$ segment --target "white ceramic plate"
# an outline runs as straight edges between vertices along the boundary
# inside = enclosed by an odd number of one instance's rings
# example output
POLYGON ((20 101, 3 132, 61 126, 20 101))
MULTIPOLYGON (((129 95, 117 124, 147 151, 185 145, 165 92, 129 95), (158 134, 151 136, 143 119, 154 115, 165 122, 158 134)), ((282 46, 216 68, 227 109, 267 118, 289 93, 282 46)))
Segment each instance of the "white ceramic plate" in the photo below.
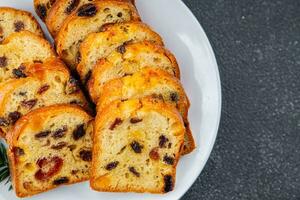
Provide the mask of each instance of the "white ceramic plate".
MULTIPOLYGON (((156 200, 169 199, 167 200, 179 199, 189 188, 197 178, 204 166, 209 156, 214 144, 217 133, 219 123, 221 108, 221 93, 218 69, 214 54, 210 44, 201 26, 193 15, 181 0, 136 0, 138 9, 144 21, 150 25, 164 38, 166 45, 176 56, 180 65, 182 76, 182 81, 191 102, 191 108, 189 114, 191 126, 197 144, 197 148, 192 154, 182 157, 178 165, 176 185, 174 191, 165 195, 138 194, 128 193, 100 193, 92 191, 87 182, 70 186, 65 186, 37 196, 30 198, 36 200, 80 200, 84 199, 91 200, 97 200, 101 199, 112 200, 136 200, 147 199, 156 200)), ((27 10, 33 12, 33 5, 32 0, 0 0, 0 6, 9 6, 27 10)), ((13 192, 7 192, 7 186, 0 185, 0 200, 12 200, 16 198, 13 192)))

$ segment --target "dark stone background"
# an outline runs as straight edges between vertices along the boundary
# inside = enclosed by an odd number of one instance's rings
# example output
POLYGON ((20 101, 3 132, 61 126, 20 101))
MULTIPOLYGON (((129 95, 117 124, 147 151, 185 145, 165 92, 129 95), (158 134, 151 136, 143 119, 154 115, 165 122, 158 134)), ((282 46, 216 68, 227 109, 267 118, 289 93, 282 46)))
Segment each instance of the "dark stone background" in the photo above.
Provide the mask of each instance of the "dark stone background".
POLYGON ((197 17, 206 32, 215 52, 219 67, 222 84, 223 105, 221 122, 217 140, 210 158, 202 173, 193 186, 182 199, 191 200, 197 199, 206 200, 248 199, 271 200, 285 200, 300 199, 300 0, 183 0, 197 17))

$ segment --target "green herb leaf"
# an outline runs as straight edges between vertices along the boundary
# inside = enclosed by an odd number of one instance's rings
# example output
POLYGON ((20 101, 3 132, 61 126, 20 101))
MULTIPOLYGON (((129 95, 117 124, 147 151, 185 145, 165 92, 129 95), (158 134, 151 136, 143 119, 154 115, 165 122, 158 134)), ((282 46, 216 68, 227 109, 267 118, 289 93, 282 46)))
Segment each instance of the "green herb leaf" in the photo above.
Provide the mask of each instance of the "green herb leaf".
MULTIPOLYGON (((3 143, 2 144, 0 140, 0 182, 4 182, 5 181, 4 185, 6 185, 11 182, 11 179, 9 169, 9 165, 6 150, 6 148, 3 143)), ((8 190, 10 191, 12 188, 12 186, 11 183, 8 190)))

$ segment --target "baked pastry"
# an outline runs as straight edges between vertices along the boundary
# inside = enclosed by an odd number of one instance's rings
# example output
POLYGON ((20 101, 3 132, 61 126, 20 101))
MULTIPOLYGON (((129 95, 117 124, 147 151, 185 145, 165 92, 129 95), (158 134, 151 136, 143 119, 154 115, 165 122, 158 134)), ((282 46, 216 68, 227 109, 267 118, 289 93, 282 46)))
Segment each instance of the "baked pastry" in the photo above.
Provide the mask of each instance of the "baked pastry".
POLYGON ((4 40, 2 44, 0 44, 0 83, 1 83, 9 79, 16 78, 20 78, 22 75, 19 74, 20 68, 22 64, 26 63, 31 64, 35 62, 39 62, 41 63, 50 58, 54 58, 56 54, 53 50, 48 41, 28 31, 21 31, 23 32, 14 33, 4 40))
MULTIPOLYGON (((59 0, 54 4, 50 10, 46 19, 46 21, 47 27, 52 36, 55 37, 61 28, 64 22, 67 18, 70 15, 80 7, 85 4, 90 3, 95 1, 97 0, 59 0)), ((130 3, 130 0, 118 0, 121 1, 129 1, 130 3)))
POLYGON ((33 16, 32 14, 26 11, 14 9, 15 8, 1 7, 0 8, 0 43, 4 40, 11 34, 15 32, 19 32, 25 30, 29 31, 38 35, 42 37, 43 37, 43 32, 40 26, 37 21, 33 16))
POLYGON ((79 59, 79 48, 80 44, 86 37, 90 33, 99 31, 104 24, 112 23, 116 23, 128 21, 133 21, 140 20, 139 16, 135 7, 131 3, 118 1, 114 0, 108 0, 104 1, 95 1, 95 2, 83 5, 75 12, 66 19, 57 36, 55 40, 56 42, 57 52, 62 59, 72 68, 70 69, 75 69, 75 65, 79 59))
POLYGON ((102 91, 99 99, 98 98, 97 109, 98 111, 103 109, 112 102, 116 100, 124 100, 132 98, 140 98, 150 96, 161 99, 166 103, 170 104, 177 108, 183 119, 186 130, 185 141, 182 154, 187 154, 191 152, 195 147, 194 141, 189 125, 188 117, 189 101, 184 89, 179 81, 175 78, 161 69, 153 68, 145 68, 140 71, 132 75, 127 76, 109 81, 103 86, 102 90, 99 88, 100 91, 102 91))
POLYGON ((160 36, 156 33, 148 26, 140 22, 128 22, 126 23, 116 24, 110 25, 103 27, 102 32, 90 34, 82 44, 80 50, 81 60, 77 67, 77 70, 83 82, 86 83, 90 76, 93 68, 96 63, 99 59, 107 57, 110 53, 116 49, 119 49, 119 51, 122 51, 124 44, 129 43, 144 41, 145 40, 163 46, 163 42, 160 36))
POLYGON ((184 125, 178 112, 175 108, 156 99, 133 99, 125 101, 115 101, 98 114, 95 121, 93 153, 90 184, 93 189, 98 191, 121 192, 137 192, 166 193, 173 189, 175 182, 176 167, 180 154, 180 150, 183 143, 184 131, 184 125))
POLYGON ((72 184, 78 182, 84 181, 89 179, 89 170, 91 165, 92 153, 92 139, 91 137, 93 128, 92 123, 92 118, 78 106, 64 105, 45 107, 33 111, 19 119, 13 129, 9 134, 8 140, 9 146, 8 155, 10 162, 12 183, 17 196, 22 197, 30 196, 39 193, 52 189, 64 184, 72 184))
POLYGON ((34 7, 37 14, 43 22, 44 21, 45 21, 49 13, 49 12, 54 4, 57 0, 34 0, 34 7))
POLYGON ((93 101, 96 102, 100 94, 101 88, 104 84, 110 80, 132 74, 146 67, 159 68, 164 70, 174 76, 180 79, 180 73, 178 65, 175 56, 163 47, 146 41, 136 43, 124 44, 121 48, 115 49, 110 55, 105 58, 99 60, 92 70, 92 74, 88 84, 89 93, 93 101))
POLYGON ((0 130, 4 136, 12 127, 17 120, 23 115, 37 108, 57 104, 63 104, 70 103, 79 105, 87 109, 88 107, 87 101, 77 85, 76 80, 71 77, 68 70, 60 60, 49 60, 43 64, 37 63, 30 66, 26 67, 24 71, 21 69, 15 73, 20 75, 21 79, 12 79, 1 84, 0 85, 0 130))

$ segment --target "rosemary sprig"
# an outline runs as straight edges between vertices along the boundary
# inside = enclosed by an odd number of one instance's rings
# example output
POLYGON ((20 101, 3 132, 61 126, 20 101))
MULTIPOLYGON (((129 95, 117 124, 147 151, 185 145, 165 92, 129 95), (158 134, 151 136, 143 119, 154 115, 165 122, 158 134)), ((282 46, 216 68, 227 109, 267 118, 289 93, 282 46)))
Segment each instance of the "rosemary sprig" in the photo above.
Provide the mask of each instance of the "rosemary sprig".
MULTIPOLYGON (((2 144, 0 140, 0 182, 5 182, 4 184, 6 185, 11 182, 11 179, 9 169, 9 165, 6 150, 6 148, 3 143, 2 144)), ((12 185, 10 183, 9 190, 13 189, 12 188, 12 185)))

